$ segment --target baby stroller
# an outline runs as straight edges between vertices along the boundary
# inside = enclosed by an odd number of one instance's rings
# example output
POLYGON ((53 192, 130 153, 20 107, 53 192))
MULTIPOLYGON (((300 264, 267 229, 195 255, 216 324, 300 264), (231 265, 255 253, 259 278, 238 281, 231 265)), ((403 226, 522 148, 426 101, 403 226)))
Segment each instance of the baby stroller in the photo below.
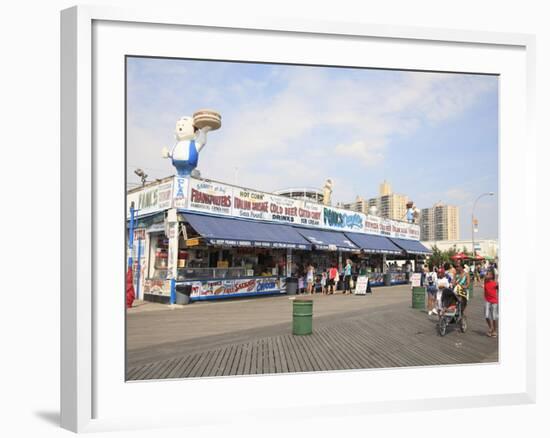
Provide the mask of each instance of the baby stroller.
POLYGON ((463 334, 467 329, 467 321, 463 313, 467 303, 467 291, 458 285, 456 294, 450 289, 443 289, 441 293, 440 302, 438 311, 439 319, 437 325, 437 331, 440 336, 444 336, 447 332, 449 325, 454 324, 463 334))

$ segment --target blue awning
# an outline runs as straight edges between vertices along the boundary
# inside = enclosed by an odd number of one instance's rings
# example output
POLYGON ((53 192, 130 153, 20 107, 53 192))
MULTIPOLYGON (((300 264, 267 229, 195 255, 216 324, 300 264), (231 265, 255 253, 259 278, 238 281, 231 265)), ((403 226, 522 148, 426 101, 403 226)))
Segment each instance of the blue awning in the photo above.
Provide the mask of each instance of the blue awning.
POLYGON ((365 252, 370 253, 393 254, 398 255, 402 254, 402 250, 392 242, 389 238, 382 236, 367 234, 345 232, 346 236, 354 242, 359 248, 365 252))
POLYGON ((256 247, 306 249, 311 249, 311 244, 305 239, 292 227, 288 225, 254 221, 250 221, 231 218, 219 217, 189 213, 184 213, 184 217, 195 230, 199 234, 206 239, 209 244, 223 246, 256 247))
POLYGON ((414 240, 405 239, 397 238, 390 238, 393 242, 408 253, 410 254, 429 255, 433 252, 427 248, 418 241, 414 240))
POLYGON ((296 227, 295 229, 318 249, 331 250, 338 250, 345 251, 360 250, 344 233, 340 232, 327 231, 296 227))

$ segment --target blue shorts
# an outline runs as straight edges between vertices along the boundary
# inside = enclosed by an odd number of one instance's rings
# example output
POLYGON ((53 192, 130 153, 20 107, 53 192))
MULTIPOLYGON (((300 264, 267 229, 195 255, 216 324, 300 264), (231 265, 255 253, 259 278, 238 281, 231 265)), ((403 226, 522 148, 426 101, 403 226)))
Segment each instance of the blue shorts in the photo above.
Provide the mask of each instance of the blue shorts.
POLYGON ((437 293, 437 286, 433 285, 428 285, 427 288, 427 294, 435 296, 437 293))

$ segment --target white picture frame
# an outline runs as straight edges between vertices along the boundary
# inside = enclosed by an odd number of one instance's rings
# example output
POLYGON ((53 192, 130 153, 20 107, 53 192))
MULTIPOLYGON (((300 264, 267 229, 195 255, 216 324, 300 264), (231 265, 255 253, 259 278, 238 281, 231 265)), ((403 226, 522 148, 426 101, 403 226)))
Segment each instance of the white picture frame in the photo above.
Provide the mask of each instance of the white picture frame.
MULTIPOLYGON (((447 408, 529 403, 535 400, 535 327, 534 296, 534 276, 526 275, 520 283, 517 275, 508 274, 519 258, 514 252, 535 248, 535 227, 522 229, 521 243, 511 232, 527 219, 534 222, 535 210, 520 216, 507 197, 519 199, 520 206, 535 199, 535 144, 533 136, 535 38, 531 35, 384 26, 360 23, 316 22, 240 16, 229 21, 214 14, 200 15, 154 9, 136 11, 104 7, 78 6, 61 12, 61 427, 77 432, 199 424, 212 418, 197 411, 179 417, 161 407, 156 415, 144 416, 140 407, 131 411, 116 410, 113 405, 124 405, 124 397, 155 397, 167 406, 182 389, 204 403, 208 391, 214 390, 222 402, 238 389, 246 397, 262 397, 251 390, 253 386, 271 392, 274 406, 254 407, 233 406, 224 413, 212 406, 220 423, 239 414, 243 421, 252 416, 270 415, 274 409, 288 417, 304 415, 340 415, 344 412, 390 412, 415 409, 439 408, 443 399, 447 408), (123 225, 112 230, 104 212, 121 200, 125 187, 117 189, 113 199, 107 197, 109 183, 121 172, 118 147, 120 112, 124 105, 119 86, 122 79, 118 74, 108 94, 121 101, 109 107, 117 113, 112 126, 105 126, 102 110, 101 80, 105 80, 102 55, 116 57, 125 52, 120 28, 134 36, 147 29, 148 35, 158 34, 139 50, 161 56, 170 55, 170 44, 163 44, 163 38, 179 29, 200 33, 199 38, 215 38, 222 32, 232 32, 236 37, 280 39, 280 46, 288 49, 289 39, 302 39, 313 47, 326 39, 339 44, 383 44, 404 58, 381 64, 388 68, 406 68, 416 62, 405 56, 404 45, 414 51, 444 50, 456 51, 455 59, 434 59, 417 69, 495 73, 511 80, 501 82, 500 228, 501 250, 499 255, 501 282, 520 292, 502 306, 503 321, 499 364, 456 368, 458 374, 490 372, 508 377, 498 386, 480 387, 480 393, 469 389, 436 393, 421 393, 416 390, 368 398, 366 394, 351 393, 348 386, 390 376, 397 386, 411 379, 422 379, 426 370, 416 369, 337 372, 321 375, 296 375, 192 380, 184 382, 113 383, 122 373, 123 363, 118 364, 124 333, 119 314, 124 310, 124 294, 114 298, 120 309, 110 306, 110 297, 98 296, 98 289, 108 277, 115 286, 119 280, 103 269, 104 238, 123 239, 123 225), (301 404, 299 413, 285 405, 285 392, 298 382, 312 395, 301 404), (102 145, 110 129, 118 131, 113 137, 117 157, 108 165, 102 145), (517 165, 515 183, 503 179, 517 165), (506 318, 515 320, 514 333, 507 329, 506 318), (105 339, 107 329, 115 340, 111 346, 105 339), (316 394, 315 387, 323 379, 324 391, 316 394), (522 143, 521 154, 507 146, 522 143), (480 69, 459 68, 477 62, 480 69), (112 319, 118 323, 106 326, 105 320, 112 319), (493 56, 493 63, 478 54, 493 56), (470 51, 481 50, 477 55, 468 55, 470 51)), ((271 43, 261 47, 269 59, 289 55, 288 62, 296 62, 292 54, 281 55, 271 43)), ((240 55, 227 52, 226 59, 238 59, 240 55)), ((259 50, 259 43, 251 42, 250 51, 259 50)))

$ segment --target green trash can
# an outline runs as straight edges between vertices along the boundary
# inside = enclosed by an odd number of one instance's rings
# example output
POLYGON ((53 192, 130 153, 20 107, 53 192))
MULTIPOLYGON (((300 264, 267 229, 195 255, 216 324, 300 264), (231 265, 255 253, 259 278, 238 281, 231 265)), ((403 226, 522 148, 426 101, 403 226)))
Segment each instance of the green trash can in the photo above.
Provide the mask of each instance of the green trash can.
POLYGON ((313 300, 305 298, 297 298, 293 300, 293 335, 308 335, 312 333, 312 320, 313 310, 312 312, 313 304, 313 300))
POLYGON ((422 287, 413 287, 412 290, 412 308, 417 309, 425 309, 426 288, 422 287))

